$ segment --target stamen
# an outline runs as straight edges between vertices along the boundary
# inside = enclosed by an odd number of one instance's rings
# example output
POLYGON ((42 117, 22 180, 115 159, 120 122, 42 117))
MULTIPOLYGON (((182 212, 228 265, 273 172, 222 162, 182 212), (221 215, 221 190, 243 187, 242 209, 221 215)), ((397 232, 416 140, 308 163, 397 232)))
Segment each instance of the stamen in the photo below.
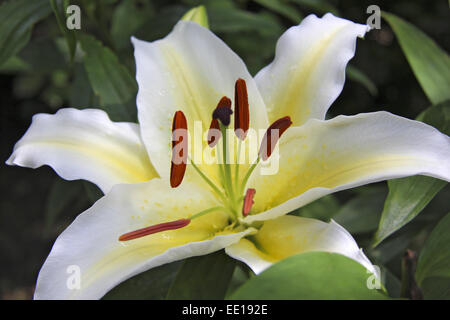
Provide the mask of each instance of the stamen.
POLYGON ((180 185, 183 179, 186 170, 188 151, 187 128, 187 121, 185 116, 182 111, 177 111, 174 116, 173 120, 172 131, 172 156, 170 176, 170 182, 172 189, 180 185))
POLYGON ((119 241, 127 241, 143 237, 149 235, 169 230, 179 229, 184 227, 188 225, 191 221, 190 219, 181 219, 175 221, 163 223, 136 230, 122 235, 119 237, 119 241))
POLYGON ((224 126, 228 126, 230 123, 230 117, 233 112, 231 108, 231 101, 228 97, 224 96, 225 97, 222 97, 213 113, 213 119, 217 119, 221 121, 221 122, 224 126))
POLYGON ((246 194, 244 198, 243 206, 242 211, 243 216, 246 217, 249 213, 253 204, 254 204, 253 198, 256 192, 256 190, 252 188, 248 188, 250 189, 247 189, 246 194))
POLYGON ((292 122, 289 116, 287 116, 277 120, 269 126, 263 138, 260 148, 259 153, 259 157, 264 161, 268 159, 272 153, 277 143, 281 136, 292 124, 292 122), (275 133, 275 135, 272 134, 275 133))
POLYGON ((235 87, 235 118, 234 116, 235 133, 238 138, 242 140, 245 140, 249 127, 249 107, 247 89, 245 80, 241 79, 236 80, 235 87))
POLYGON ((221 136, 220 126, 218 120, 216 119, 212 119, 210 127, 208 133, 208 143, 209 147, 213 148, 218 142, 221 136))

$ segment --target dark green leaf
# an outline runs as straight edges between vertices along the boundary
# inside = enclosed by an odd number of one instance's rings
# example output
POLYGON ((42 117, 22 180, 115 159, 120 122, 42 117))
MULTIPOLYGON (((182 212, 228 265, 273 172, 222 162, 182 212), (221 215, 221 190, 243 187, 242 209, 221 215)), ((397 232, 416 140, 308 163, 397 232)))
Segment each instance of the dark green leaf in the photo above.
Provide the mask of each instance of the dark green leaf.
POLYGON ((438 224, 434 229, 426 241, 424 246, 420 253, 416 274, 416 280, 426 299, 450 299, 450 216, 449 212, 438 224))
POLYGON ((66 70, 67 66, 67 61, 59 48, 55 39, 48 37, 42 37, 29 42, 17 56, 25 62, 29 67, 28 71, 32 71, 34 74, 43 73, 50 74, 56 71, 66 70))
POLYGON ((59 27, 61 31, 65 37, 69 50, 70 61, 73 61, 76 49, 77 42, 75 32, 75 30, 71 30, 67 28, 66 23, 67 15, 66 11, 70 1, 64 0, 50 0, 51 6, 56 18, 59 27))
POLYGON ((183 265, 179 271, 167 295, 167 299, 187 300, 198 299, 196 300, 213 299, 222 299, 224 298, 235 268, 235 260, 226 255, 223 250, 207 255, 186 259, 183 265))
POLYGON ((309 252, 290 257, 275 264, 257 276, 249 280, 232 295, 230 299, 387 299, 388 297, 378 290, 368 288, 367 284, 369 279, 372 275, 360 264, 349 258, 338 254, 322 252, 309 252))
POLYGON ((143 26, 147 20, 152 19, 153 15, 153 10, 149 2, 138 2, 134 0, 124 0, 116 8, 112 16, 111 29, 111 37, 115 44, 116 48, 121 49, 131 45, 130 37, 135 34, 137 30, 143 26))
POLYGON ((347 75, 349 79, 357 82, 364 86, 370 93, 373 97, 374 96, 378 95, 378 90, 375 84, 367 75, 357 68, 351 65, 347 65, 346 71, 346 75, 347 75))
POLYGON ((99 199, 103 196, 103 194, 101 190, 94 184, 90 182, 86 181, 83 181, 84 188, 89 201, 90 201, 91 204, 93 204, 99 199))
POLYGON ((279 0, 253 0, 256 2, 262 6, 263 6, 273 11, 278 13, 287 18, 292 22, 295 24, 299 24, 302 19, 302 15, 296 8, 289 4, 283 1, 279 0))
MULTIPOLYGON (((410 221, 419 214, 422 210, 447 183, 441 180, 429 177, 419 176, 414 176, 405 178, 392 180, 388 181, 389 193, 385 203, 378 229, 374 238, 374 246, 378 244, 384 239, 410 221)), ((446 102, 429 108, 423 113, 419 117, 422 121, 431 125, 448 135, 450 134, 450 102, 446 102)))
POLYGON ((254 274, 253 273, 246 264, 243 263, 239 261, 236 261, 236 266, 235 268, 231 279, 227 290, 226 297, 228 297, 233 294, 235 290, 245 283, 250 278, 250 274, 254 274))
POLYGON ((0 72, 5 74, 9 73, 16 74, 14 73, 19 73, 24 71, 28 71, 30 67, 24 60, 17 56, 13 56, 8 59, 0 68, 0 72))
POLYGON ((74 65, 74 75, 69 98, 69 106, 82 109, 88 107, 92 107, 96 105, 94 101, 94 92, 92 91, 86 71, 83 65, 78 63, 74 65))
POLYGON ((50 236, 54 236, 49 234, 57 219, 62 213, 70 207, 75 205, 81 208, 80 203, 86 203, 85 201, 81 200, 83 195, 83 187, 80 181, 66 181, 59 178, 56 178, 52 186, 51 186, 46 205, 45 213, 44 234, 50 236))
POLYGON ((157 15, 153 16, 137 31, 135 36, 140 39, 148 41, 153 41, 164 37, 171 31, 173 27, 180 19, 186 11, 185 7, 177 5, 163 8, 157 15))
POLYGON ((335 15, 339 16, 340 15, 338 10, 332 5, 327 1, 323 0, 288 0, 290 1, 298 4, 315 12, 324 14, 329 12, 334 14, 335 15))
POLYGON ((116 55, 108 48, 104 46, 100 42, 90 35, 84 35, 80 37, 81 47, 85 53, 84 62, 88 77, 95 94, 99 96, 101 106, 110 116, 113 120, 134 121, 136 113, 135 102, 134 102, 137 89, 137 85, 135 80, 127 69, 119 61, 116 55))
POLYGON ((395 33, 406 57, 416 77, 432 104, 437 104, 450 99, 450 56, 444 51, 430 38, 420 30, 413 25, 394 15, 383 11, 382 16, 388 21, 395 33))
POLYGON ((340 207, 339 202, 334 195, 327 195, 327 196, 320 198, 309 204, 294 211, 291 214, 298 216, 317 219, 327 222, 338 212, 340 207))
POLYGON ((109 300, 164 300, 170 287, 178 271, 183 263, 182 261, 178 261, 154 268, 133 277, 120 284, 106 294, 102 299, 109 300))
POLYGON ((264 15, 252 13, 235 8, 220 7, 212 6, 207 6, 208 13, 210 18, 210 27, 213 32, 238 32, 251 30, 252 31, 257 31, 261 33, 271 33, 278 32, 281 27, 271 19, 264 15))
POLYGON ((51 10, 48 0, 17 0, 3 3, 0 7, 0 65, 6 62, 6 61, 17 53, 25 46, 29 39, 33 25, 50 14, 51 10))
POLYGON ((390 270, 383 266, 378 266, 380 267, 380 271, 383 278, 382 280, 385 287, 391 298, 400 298, 401 288, 401 282, 390 270))
POLYGON ((333 217, 333 219, 344 227, 348 231, 353 234, 370 232, 376 229, 379 221, 381 210, 382 212, 384 200, 386 196, 386 192, 385 188, 374 188, 369 191, 362 193, 345 203, 333 217))

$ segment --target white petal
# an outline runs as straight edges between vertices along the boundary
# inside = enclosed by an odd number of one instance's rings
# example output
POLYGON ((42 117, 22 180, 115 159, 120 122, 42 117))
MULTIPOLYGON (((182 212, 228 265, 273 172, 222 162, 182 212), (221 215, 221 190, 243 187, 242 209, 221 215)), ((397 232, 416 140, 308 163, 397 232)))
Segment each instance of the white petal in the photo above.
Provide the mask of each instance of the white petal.
POLYGON ((150 180, 157 175, 149 159, 141 140, 138 125, 133 123, 113 123, 104 111, 95 109, 89 109, 79 110, 71 108, 67 109, 60 109, 55 115, 45 114, 38 114, 33 116, 32 124, 25 134, 16 144, 12 153, 6 164, 34 168, 44 165, 49 165, 63 178, 68 180, 85 179, 97 184, 103 192, 108 192, 113 185, 121 183, 135 183, 150 180))
POLYGON ((450 138, 429 125, 390 114, 386 112, 376 112, 351 116, 340 116, 328 121, 312 120, 301 127, 294 127, 287 130, 280 140, 279 153, 279 171, 273 175, 258 175, 261 171, 257 170, 248 185, 256 189, 254 212, 263 212, 243 219, 248 223, 259 220, 273 219, 307 204, 322 196, 338 191, 380 181, 414 175, 424 175, 450 181, 450 138))
POLYGON ((295 126, 299 126, 311 118, 324 119, 327 110, 343 89, 345 78, 345 68, 348 62, 354 55, 357 37, 363 37, 367 29, 366 25, 357 24, 344 19, 335 17, 331 14, 327 14, 320 19, 314 15, 310 15, 304 19, 300 25, 289 29, 282 35, 277 43, 275 60, 259 72, 255 78, 259 89, 266 105, 270 122, 285 116, 290 116, 295 126))
MULTIPOLYGON (((160 175, 167 177, 169 173, 171 154, 171 135, 172 119, 175 111, 182 110, 185 114, 188 121, 188 129, 193 135, 194 121, 201 121, 203 132, 208 131, 211 121, 212 113, 220 99, 225 95, 234 100, 234 89, 235 81, 239 78, 243 78, 247 83, 250 107, 250 125, 254 128, 267 128, 267 116, 264 105, 255 84, 244 63, 225 43, 208 30, 193 22, 185 21, 180 21, 166 38, 153 42, 145 42, 132 38, 135 49, 136 69, 136 76, 139 86, 137 100, 139 121, 144 142, 154 165, 160 175)), ((205 140, 203 146, 207 145, 205 140)))
POLYGON ((377 274, 376 270, 350 234, 341 226, 333 221, 327 223, 314 219, 286 215, 273 220, 264 221, 264 224, 257 234, 247 239, 242 239, 237 243, 226 248, 226 253, 232 257, 245 263, 257 274, 269 267, 276 262, 293 255, 313 251, 321 251, 337 253, 344 255, 360 263, 371 272, 377 274))
POLYGON ((167 231, 124 242, 118 241, 118 237, 124 233, 151 225, 181 219, 217 204, 217 200, 207 192, 193 184, 185 183, 175 189, 169 188, 169 182, 161 179, 154 179, 146 183, 127 185, 117 185, 104 197, 98 201, 89 209, 80 215, 76 219, 57 239, 50 254, 39 273, 35 295, 35 299, 98 299, 119 283, 139 273, 160 265, 189 257, 211 253, 238 241, 242 237, 254 231, 250 229, 241 232, 221 231, 228 223, 227 215, 220 211, 208 214, 194 220, 186 227, 176 230, 167 231), (71 266, 79 267, 81 278, 80 289, 66 286, 73 278, 71 266))

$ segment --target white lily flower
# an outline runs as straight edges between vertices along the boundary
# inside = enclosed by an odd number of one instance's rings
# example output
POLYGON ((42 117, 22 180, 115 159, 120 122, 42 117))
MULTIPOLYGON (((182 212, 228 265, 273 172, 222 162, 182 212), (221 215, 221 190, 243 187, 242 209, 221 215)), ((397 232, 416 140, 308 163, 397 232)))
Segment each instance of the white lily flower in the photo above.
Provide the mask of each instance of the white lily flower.
POLYGON ((252 78, 241 59, 209 30, 189 21, 180 21, 166 38, 151 43, 133 39, 139 88, 137 100, 139 124, 111 122, 104 111, 63 109, 53 115, 41 114, 34 116, 31 126, 15 147, 8 164, 34 168, 49 164, 63 179, 86 179, 98 185, 106 195, 78 217, 57 239, 39 274, 35 295, 35 299, 98 299, 121 282, 148 269, 174 261, 225 249, 228 255, 247 264, 257 274, 275 262, 294 254, 310 251, 325 251, 339 253, 354 259, 374 273, 374 268, 350 234, 333 220, 329 223, 285 214, 327 194, 383 180, 421 174, 450 181, 450 138, 430 126, 385 112, 368 113, 325 120, 325 113, 343 89, 346 65, 354 54, 357 37, 363 37, 368 27, 328 14, 321 18, 310 14, 301 24, 286 31, 277 42, 275 60, 252 78), (279 141, 279 172, 274 175, 262 175, 257 167, 242 166, 250 174, 244 178, 235 167, 201 164, 197 167, 189 163, 183 182, 176 188, 169 187, 183 180, 184 168, 171 165, 172 127, 184 127, 182 119, 173 119, 174 114, 183 115, 189 130, 194 129, 194 121, 201 121, 208 129, 216 103, 224 96, 234 97, 236 84, 235 112, 241 112, 239 120, 248 115, 250 129, 267 129, 272 122, 285 132, 279 141), (68 287, 68 266, 79 266, 81 273, 80 289, 68 287), (248 100, 249 110, 245 116, 238 107, 248 100))

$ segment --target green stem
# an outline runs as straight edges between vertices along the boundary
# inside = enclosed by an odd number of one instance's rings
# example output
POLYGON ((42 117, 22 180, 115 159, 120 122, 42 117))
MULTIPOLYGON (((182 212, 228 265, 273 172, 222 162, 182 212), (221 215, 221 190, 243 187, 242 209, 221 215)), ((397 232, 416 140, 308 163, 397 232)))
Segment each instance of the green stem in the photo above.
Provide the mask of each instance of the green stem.
POLYGON ((197 172, 217 194, 221 197, 223 201, 226 201, 226 198, 217 186, 201 171, 194 163, 190 158, 189 160, 190 162, 193 167, 197 172))
MULTIPOLYGON (((240 158, 241 144, 242 142, 243 141, 238 138, 238 146, 236 162, 235 167, 235 175, 234 177, 235 185, 238 186, 239 180, 239 171, 240 163, 239 165, 240 158)), ((239 192, 239 190, 236 191, 239 192)))
POLYGON ((225 175, 224 171, 223 164, 222 164, 220 159, 222 159, 223 160, 219 146, 217 145, 216 149, 217 153, 217 159, 219 168, 220 180, 221 178, 222 185, 227 195, 228 195, 228 192, 225 185, 225 175))
POLYGON ((198 218, 211 212, 219 210, 227 210, 223 207, 219 206, 215 207, 213 207, 202 211, 194 215, 189 218, 191 220, 198 218))
POLYGON ((240 190, 243 192, 247 183, 248 180, 252 173, 256 167, 260 160, 259 155, 257 159, 251 166, 247 172, 242 182, 240 190))
POLYGON ((234 204, 234 194, 232 186, 232 179, 231 174, 230 165, 228 162, 228 148, 226 131, 226 127, 221 124, 220 123, 221 134, 222 132, 223 146, 223 156, 225 179, 225 183, 227 187, 231 200, 234 204))

